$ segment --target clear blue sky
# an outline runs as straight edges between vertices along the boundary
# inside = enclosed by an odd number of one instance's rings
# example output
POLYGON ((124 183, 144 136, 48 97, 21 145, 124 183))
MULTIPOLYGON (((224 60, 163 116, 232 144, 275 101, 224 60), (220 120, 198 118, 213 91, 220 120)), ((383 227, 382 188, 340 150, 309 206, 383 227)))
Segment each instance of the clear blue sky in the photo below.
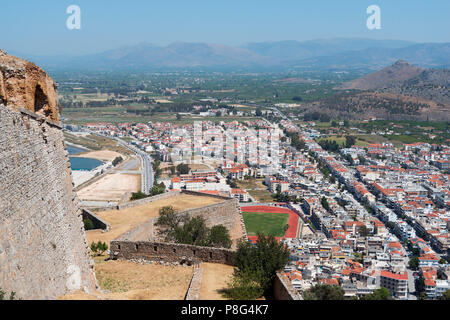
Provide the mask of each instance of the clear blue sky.
POLYGON ((450 42, 450 0, 271 0, 130 0, 126 1, 110 0, 44 0, 40 1, 24 0, 2 1, 0 24, 0 48, 11 51, 32 54, 78 54, 95 53, 125 45, 131 45, 143 42, 165 45, 176 41, 217 43, 221 44, 238 45, 249 42, 289 40, 306 40, 322 38, 349 37, 407 40, 419 42, 450 42), (366 27, 366 8, 373 3, 381 7, 382 29, 370 31, 366 27), (83 29, 70 31, 66 27, 67 14, 65 9, 72 4, 80 5, 83 29))

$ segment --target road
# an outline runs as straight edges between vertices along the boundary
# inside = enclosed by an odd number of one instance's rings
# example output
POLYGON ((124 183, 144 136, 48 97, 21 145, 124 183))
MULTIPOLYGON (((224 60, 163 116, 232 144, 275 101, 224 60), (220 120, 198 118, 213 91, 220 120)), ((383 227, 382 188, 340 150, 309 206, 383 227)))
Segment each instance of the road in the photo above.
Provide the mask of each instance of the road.
POLYGON ((154 184, 154 176, 152 164, 150 155, 136 147, 132 145, 127 143, 119 138, 114 138, 118 143, 134 152, 141 158, 142 164, 142 192, 148 195, 150 190, 154 184))
POLYGON ((148 195, 150 190, 154 185, 154 176, 152 164, 150 155, 136 147, 124 141, 119 138, 114 138, 110 136, 90 131, 91 134, 94 134, 115 140, 121 145, 132 151, 136 154, 141 158, 142 166, 141 170, 142 176, 142 184, 141 191, 148 195))

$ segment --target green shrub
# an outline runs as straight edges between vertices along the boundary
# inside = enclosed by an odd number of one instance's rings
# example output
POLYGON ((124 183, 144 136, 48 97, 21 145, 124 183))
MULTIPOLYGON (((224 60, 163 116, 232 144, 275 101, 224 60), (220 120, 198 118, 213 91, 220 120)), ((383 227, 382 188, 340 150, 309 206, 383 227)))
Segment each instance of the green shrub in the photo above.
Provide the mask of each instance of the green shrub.
POLYGON ((94 256, 99 256, 103 255, 104 252, 108 250, 108 245, 104 242, 99 241, 96 243, 97 242, 92 242, 90 247, 92 252, 94 256))
POLYGON ((138 193, 132 193, 132 195, 130 200, 132 201, 142 199, 149 197, 149 196, 140 191, 136 192, 138 193))
POLYGON ((251 275, 242 275, 233 277, 231 281, 227 283, 228 288, 223 290, 223 297, 233 300, 254 300, 260 298, 264 293, 263 289, 257 282, 253 280, 251 275))
POLYGON ((95 228, 93 223, 91 219, 87 218, 83 220, 85 230, 87 231, 88 230, 93 230, 95 228))

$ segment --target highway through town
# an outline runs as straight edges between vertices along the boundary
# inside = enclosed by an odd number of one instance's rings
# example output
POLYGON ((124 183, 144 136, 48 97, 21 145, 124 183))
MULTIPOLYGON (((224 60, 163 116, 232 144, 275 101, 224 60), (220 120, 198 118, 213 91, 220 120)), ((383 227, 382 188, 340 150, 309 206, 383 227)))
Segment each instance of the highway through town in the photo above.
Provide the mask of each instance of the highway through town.
POLYGON ((118 143, 134 152, 141 158, 142 166, 142 193, 149 194, 150 189, 154 186, 154 176, 151 158, 149 154, 132 145, 127 143, 119 138, 114 138, 118 143))
POLYGON ((141 150, 135 146, 124 141, 119 138, 93 132, 90 133, 95 134, 108 138, 116 140, 119 144, 137 154, 141 159, 142 166, 141 170, 142 174, 142 180, 141 178, 142 184, 141 191, 148 195, 151 189, 154 185, 154 176, 151 158, 149 154, 141 150))

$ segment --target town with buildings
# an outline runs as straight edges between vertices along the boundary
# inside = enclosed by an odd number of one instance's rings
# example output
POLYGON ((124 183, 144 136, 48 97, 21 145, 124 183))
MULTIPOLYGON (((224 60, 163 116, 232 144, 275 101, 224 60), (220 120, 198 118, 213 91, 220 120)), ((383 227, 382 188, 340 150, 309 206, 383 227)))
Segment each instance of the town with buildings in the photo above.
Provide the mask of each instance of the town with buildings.
POLYGON ((388 142, 342 148, 337 152, 327 152, 314 140, 322 134, 311 125, 296 125, 277 109, 273 110, 282 120, 274 124, 264 118, 241 122, 219 122, 202 121, 191 124, 175 125, 169 122, 129 123, 92 123, 75 129, 121 139, 128 138, 129 144, 151 155, 160 163, 176 165, 202 163, 202 168, 176 175, 158 176, 156 183, 164 183, 166 191, 188 190, 237 198, 242 205, 259 203, 245 188, 239 188, 236 183, 253 179, 262 179, 266 190, 272 195, 273 201, 264 205, 289 208, 299 216, 300 222, 296 237, 279 239, 291 249, 290 261, 283 271, 296 290, 302 292, 317 284, 328 284, 342 287, 347 298, 362 297, 382 287, 389 289, 393 297, 400 300, 437 299, 450 288, 449 242, 450 214, 450 178, 448 171, 450 160, 450 147, 443 145, 421 143, 405 144, 399 149, 388 142), (304 142, 300 148, 292 145, 293 134, 304 142))

